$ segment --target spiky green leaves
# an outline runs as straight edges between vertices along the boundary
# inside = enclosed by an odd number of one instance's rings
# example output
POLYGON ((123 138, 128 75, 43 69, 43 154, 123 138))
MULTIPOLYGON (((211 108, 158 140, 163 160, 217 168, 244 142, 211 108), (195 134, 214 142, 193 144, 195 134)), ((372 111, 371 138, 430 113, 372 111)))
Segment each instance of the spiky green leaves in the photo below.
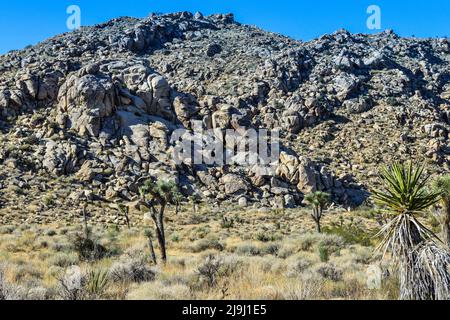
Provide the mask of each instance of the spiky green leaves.
POLYGON ((178 190, 178 187, 176 183, 172 182, 161 181, 155 182, 149 179, 144 184, 139 190, 142 198, 144 198, 148 195, 160 203, 171 204, 176 204, 182 196, 178 190))
POLYGON ((330 194, 323 192, 319 191, 317 192, 311 193, 305 196, 304 200, 309 204, 314 207, 318 207, 323 208, 329 203, 331 197, 330 194))
POLYGON ((420 166, 414 167, 412 163, 405 165, 398 163, 382 168, 380 175, 385 186, 385 191, 373 190, 373 197, 378 205, 386 209, 389 213, 396 214, 413 214, 422 212, 431 206, 437 203, 440 199, 440 194, 437 192, 429 192, 426 187, 429 177, 424 177, 424 168, 420 166))

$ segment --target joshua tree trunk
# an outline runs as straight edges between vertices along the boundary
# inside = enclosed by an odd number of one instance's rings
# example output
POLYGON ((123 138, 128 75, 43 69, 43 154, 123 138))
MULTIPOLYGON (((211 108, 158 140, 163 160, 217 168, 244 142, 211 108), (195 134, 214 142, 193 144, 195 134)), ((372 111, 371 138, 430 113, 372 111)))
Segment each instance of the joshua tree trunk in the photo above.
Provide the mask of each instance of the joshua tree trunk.
POLYGON ((312 216, 314 221, 315 221, 316 227, 316 231, 319 233, 321 233, 321 227, 320 222, 322 214, 320 208, 315 207, 313 210, 312 216))
POLYGON ((130 221, 129 216, 129 212, 127 208, 125 212, 125 217, 128 230, 129 229, 131 229, 130 221))
POLYGON ((156 265, 157 265, 157 259, 153 244, 152 238, 151 237, 147 238, 149 239, 149 247, 151 255, 152 262, 156 265))
POLYGON ((321 233, 321 228, 320 221, 318 220, 314 221, 316 222, 316 229, 318 233, 321 233))
POLYGON ((155 229, 157 236, 160 252, 162 261, 165 263, 167 262, 166 245, 165 237, 164 224, 164 213, 166 205, 162 204, 159 213, 154 212, 152 216, 153 219, 155 224, 155 229))

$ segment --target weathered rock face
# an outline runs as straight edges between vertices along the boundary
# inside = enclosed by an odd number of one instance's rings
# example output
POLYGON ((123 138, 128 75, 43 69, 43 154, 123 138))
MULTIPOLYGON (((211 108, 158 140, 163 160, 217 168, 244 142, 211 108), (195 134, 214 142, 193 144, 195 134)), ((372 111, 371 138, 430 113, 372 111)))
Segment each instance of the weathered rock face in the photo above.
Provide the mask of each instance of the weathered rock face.
MULTIPOLYGON (((232 15, 194 15, 185 12, 166 15, 152 15, 144 19, 121 18, 52 38, 36 46, 0 57, 0 178, 9 181, 26 174, 31 189, 35 188, 39 199, 47 189, 40 181, 46 177, 66 176, 75 181, 71 187, 75 194, 88 193, 90 198, 117 198, 130 199, 137 190, 140 179, 151 176, 176 181, 186 195, 195 194, 210 202, 232 201, 242 206, 291 207, 301 205, 304 194, 319 190, 331 193, 335 202, 347 205, 358 205, 366 199, 365 189, 376 183, 376 172, 381 163, 410 159, 428 163, 430 173, 448 172, 450 161, 448 137, 450 130, 450 51, 447 39, 402 39, 390 31, 374 35, 353 35, 344 30, 304 43, 235 22, 232 15), (280 130, 281 155, 273 173, 269 174, 258 167, 196 165, 188 159, 177 165, 172 157, 172 151, 179 143, 170 139, 175 129, 187 129, 187 136, 194 128, 244 131, 249 128, 280 130)), ((0 203, 14 205, 14 197, 1 196, 0 203)), ((236 159, 259 156, 248 151, 237 154, 236 159)))

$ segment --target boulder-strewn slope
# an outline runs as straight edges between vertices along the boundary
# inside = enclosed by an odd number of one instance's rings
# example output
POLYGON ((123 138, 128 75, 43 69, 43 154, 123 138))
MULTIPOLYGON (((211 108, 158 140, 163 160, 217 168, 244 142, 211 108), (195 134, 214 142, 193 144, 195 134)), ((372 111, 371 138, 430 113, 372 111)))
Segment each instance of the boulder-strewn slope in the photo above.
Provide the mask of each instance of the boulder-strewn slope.
POLYGON ((389 31, 376 35, 353 35, 344 30, 304 43, 235 22, 232 15, 216 15, 205 17, 200 14, 177 13, 163 16, 153 15, 145 19, 122 18, 55 37, 25 50, 11 52, 0 58, 0 219, 7 220, 16 215, 26 222, 35 213, 40 217, 64 215, 84 200, 132 199, 140 177, 150 176, 178 181, 186 195, 194 193, 211 202, 236 201, 270 207, 290 207, 302 204, 303 194, 312 190, 324 190, 333 194, 336 202, 356 206, 364 201, 366 188, 375 182, 376 169, 384 162, 411 159, 427 163, 430 174, 449 171, 450 85, 450 42, 446 39, 404 39, 389 31), (191 129, 196 122, 206 128, 256 128, 281 129, 282 153, 276 176, 260 176, 246 168, 176 165, 171 158, 170 134, 177 128, 191 129))

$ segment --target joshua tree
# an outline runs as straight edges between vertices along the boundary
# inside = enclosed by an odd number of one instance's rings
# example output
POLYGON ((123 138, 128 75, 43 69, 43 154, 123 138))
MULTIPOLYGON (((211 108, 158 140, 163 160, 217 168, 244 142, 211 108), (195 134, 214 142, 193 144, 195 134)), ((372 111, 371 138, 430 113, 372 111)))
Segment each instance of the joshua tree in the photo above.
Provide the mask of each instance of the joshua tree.
POLYGON ((330 199, 330 195, 326 193, 318 191, 307 195, 305 197, 305 201, 311 205, 312 207, 312 211, 311 215, 316 224, 316 228, 318 233, 321 233, 321 227, 320 222, 323 215, 323 211, 327 204, 329 203, 330 199))
POLYGON ((178 193, 174 196, 175 208, 175 212, 178 217, 178 215, 180 210, 180 206, 181 204, 184 199, 183 195, 181 193, 177 192, 178 193))
POLYGON ((198 208, 198 197, 197 195, 193 195, 189 197, 189 201, 192 203, 193 209, 193 213, 196 214, 197 214, 198 208))
POLYGON ((147 237, 152 261, 156 266, 157 263, 157 258, 154 250, 153 241, 153 233, 150 229, 146 229, 148 230, 145 230, 145 236, 147 237))
POLYGON ((140 189, 140 204, 145 207, 150 211, 150 215, 155 225, 156 236, 157 236, 161 257, 164 263, 167 261, 165 232, 164 227, 164 216, 167 205, 176 203, 175 199, 179 194, 177 185, 172 182, 165 182, 161 181, 155 182, 152 180, 147 180, 140 189))
POLYGON ((384 254, 390 252, 400 275, 400 298, 406 300, 449 299, 450 277, 447 269, 450 259, 448 252, 437 245, 435 241, 436 236, 417 219, 418 214, 424 214, 428 208, 439 201, 439 194, 435 192, 428 192, 426 186, 428 178, 424 176, 424 168, 419 166, 414 168, 412 164, 406 165, 396 163, 388 167, 383 168, 381 172, 381 178, 384 184, 384 191, 373 190, 373 196, 376 202, 389 215, 389 220, 382 228, 379 234, 382 238, 379 248, 384 254))
POLYGON ((442 213, 442 226, 443 240, 446 245, 450 248, 450 175, 446 175, 437 179, 433 184, 433 190, 439 193, 441 198, 441 204, 443 212, 442 213))
POLYGON ((122 215, 126 218, 125 219, 127 226, 127 228, 130 229, 131 227, 131 225, 129 215, 129 207, 126 206, 121 204, 118 204, 117 208, 121 215, 122 215))

